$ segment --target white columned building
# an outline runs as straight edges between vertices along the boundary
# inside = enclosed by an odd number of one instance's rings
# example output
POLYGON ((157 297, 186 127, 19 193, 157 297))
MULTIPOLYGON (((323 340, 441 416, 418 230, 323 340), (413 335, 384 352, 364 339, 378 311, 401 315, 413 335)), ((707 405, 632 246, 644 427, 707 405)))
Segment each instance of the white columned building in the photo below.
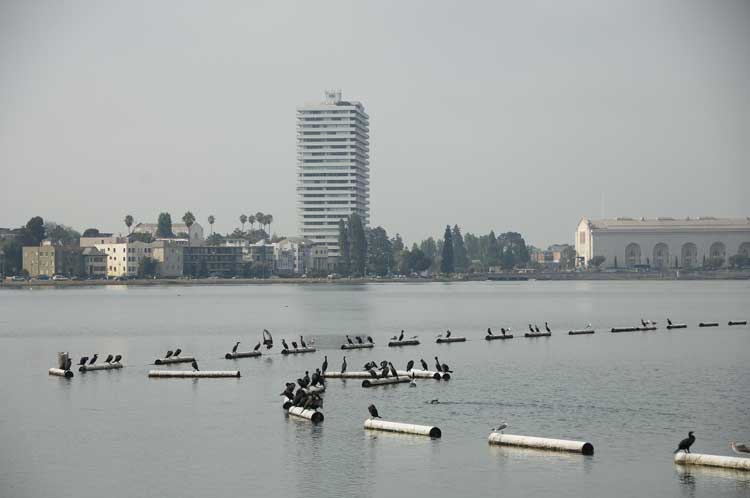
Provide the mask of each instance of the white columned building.
POLYGON ((358 213, 365 226, 369 225, 370 212, 369 199, 369 116, 360 102, 342 100, 340 91, 327 91, 325 102, 297 107, 297 158, 298 224, 300 236, 319 244, 325 244, 332 263, 338 256, 338 222, 352 213, 358 213))

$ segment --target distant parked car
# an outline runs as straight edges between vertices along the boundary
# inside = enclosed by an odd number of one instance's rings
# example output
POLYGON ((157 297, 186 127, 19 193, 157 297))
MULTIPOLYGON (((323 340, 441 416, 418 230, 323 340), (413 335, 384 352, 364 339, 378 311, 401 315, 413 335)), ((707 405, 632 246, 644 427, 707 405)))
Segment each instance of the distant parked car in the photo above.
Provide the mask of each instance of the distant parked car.
POLYGON ((39 275, 37 278, 37 280, 48 280, 51 278, 47 275, 39 275))
POLYGON ((27 279, 28 278, 22 275, 14 275, 16 276, 12 276, 11 280, 14 281, 26 281, 27 279))
POLYGON ((63 275, 56 274, 58 275, 54 275, 52 278, 53 281, 65 281, 69 280, 69 278, 63 275))

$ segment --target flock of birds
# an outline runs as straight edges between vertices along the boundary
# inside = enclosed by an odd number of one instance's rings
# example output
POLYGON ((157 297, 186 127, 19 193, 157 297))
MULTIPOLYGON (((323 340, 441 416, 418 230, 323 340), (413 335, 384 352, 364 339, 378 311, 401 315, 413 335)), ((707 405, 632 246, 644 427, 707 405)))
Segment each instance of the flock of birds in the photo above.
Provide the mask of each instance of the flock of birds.
MULTIPOLYGON (((681 451, 688 453, 690 453, 690 448, 696 440, 693 430, 688 433, 688 437, 682 440, 678 444, 678 448, 674 452, 675 454, 681 451)), ((731 442, 730 445, 731 449, 736 453, 741 455, 750 454, 750 444, 744 443, 731 442)))
MULTIPOLYGON (((79 361, 78 366, 90 366, 95 365, 99 357, 98 353, 94 353, 91 357, 86 356, 82 356, 79 361)), ((122 355, 118 354, 116 355, 108 354, 104 361, 105 364, 119 363, 122 359, 122 355)), ((72 360, 68 357, 65 370, 69 370, 72 365, 72 360)))

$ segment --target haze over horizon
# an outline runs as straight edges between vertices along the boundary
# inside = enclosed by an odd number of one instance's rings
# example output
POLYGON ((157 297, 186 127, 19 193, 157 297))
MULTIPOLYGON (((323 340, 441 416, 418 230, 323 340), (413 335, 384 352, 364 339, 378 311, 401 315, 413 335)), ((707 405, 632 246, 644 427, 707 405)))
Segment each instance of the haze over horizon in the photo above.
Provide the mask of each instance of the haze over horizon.
POLYGON ((460 225, 465 233, 517 231, 536 247, 571 240, 580 216, 709 216, 746 217, 750 178, 750 2, 650 1, 537 3, 492 2, 457 5, 449 2, 263 2, 181 3, 25 1, 0 2, 0 227, 17 227, 35 215, 82 229, 124 232, 123 216, 154 222, 161 211, 170 211, 175 222, 190 209, 205 228, 212 213, 219 233, 239 227, 239 214, 272 213, 274 233, 296 235, 296 105, 323 101, 325 88, 342 89, 344 99, 361 101, 370 117, 372 226, 382 225, 392 237, 399 231, 408 244, 441 233, 447 223, 460 225))

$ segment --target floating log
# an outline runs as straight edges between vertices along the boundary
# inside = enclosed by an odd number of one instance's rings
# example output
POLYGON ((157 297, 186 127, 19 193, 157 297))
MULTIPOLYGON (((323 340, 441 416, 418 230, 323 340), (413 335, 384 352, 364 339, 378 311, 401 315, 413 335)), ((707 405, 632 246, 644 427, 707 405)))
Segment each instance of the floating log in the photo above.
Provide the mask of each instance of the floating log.
POLYGON ((371 374, 366 371, 349 371, 342 373, 339 371, 328 371, 322 374, 324 378, 350 378, 354 379, 363 378, 371 378, 371 374))
POLYGON ((240 377, 240 371, 236 370, 228 371, 182 371, 160 370, 150 370, 148 373, 148 377, 153 378, 224 378, 231 377, 236 378, 240 377))
POLYGON ((683 324, 682 323, 678 324, 670 324, 665 327, 670 330, 673 329, 682 329, 687 328, 687 324, 683 324))
POLYGON ((186 363, 190 363, 196 359, 190 356, 185 357, 176 357, 164 358, 156 359, 154 363, 156 365, 169 364, 186 363))
POLYGON ((504 339, 511 339, 514 337, 513 334, 507 334, 505 335, 487 335, 486 334, 485 339, 489 341, 493 340, 504 339))
POLYGON ((366 349, 373 348, 374 344, 367 342, 369 343, 357 344, 343 344, 340 349, 344 350, 359 349, 366 349))
POLYGON ((91 365, 83 365, 79 367, 79 372, 84 373, 90 371, 103 370, 120 369, 124 366, 119 362, 115 363, 106 363, 91 365))
POLYGON ((638 331, 640 327, 612 327, 611 330, 612 333, 627 332, 631 332, 638 331))
POLYGON ((441 343, 467 342, 466 341, 466 337, 450 337, 444 338, 440 337, 442 338, 437 338, 436 343, 440 344, 441 343))
POLYGON ((288 413, 291 415, 309 420, 314 423, 318 423, 323 422, 324 416, 321 412, 313 410, 306 410, 302 407, 297 407, 293 406, 288 409, 288 413))
POLYGON ((259 351, 250 351, 246 352, 226 353, 224 358, 228 360, 231 359, 245 358, 258 357, 263 354, 259 351))
POLYGON ((730 326, 743 325, 747 325, 747 320, 740 320, 738 321, 729 321, 728 324, 730 326))
POLYGON ((394 422, 377 419, 367 419, 364 423, 364 429, 377 430, 390 432, 428 436, 434 438, 440 438, 442 434, 441 430, 438 427, 394 422))
POLYGON ((700 322, 699 325, 699 327, 716 327, 719 325, 718 322, 700 322))
POLYGON ((287 349, 283 349, 280 353, 285 355, 294 354, 311 353, 316 351, 316 348, 312 347, 305 347, 307 348, 287 349))
POLYGON ((592 329, 581 329, 577 330, 571 330, 567 333, 570 335, 577 335, 594 334, 596 330, 592 329))
POLYGON ((679 452, 674 455, 674 462, 678 464, 700 465, 704 466, 728 468, 740 470, 746 470, 750 471, 750 458, 735 457, 683 452, 679 452))
POLYGON ((642 326, 637 328, 638 331, 652 331, 657 330, 657 327, 655 326, 642 326))
POLYGON ((432 378, 436 380, 442 380, 440 379, 449 380, 450 378, 450 374, 435 371, 415 369, 408 371, 402 370, 397 370, 397 374, 400 376, 407 376, 409 377, 427 379, 432 378))
POLYGON ((543 337, 547 337, 551 336, 551 332, 544 332, 534 333, 528 332, 523 335, 528 338, 543 337))
POLYGON ((49 375, 65 377, 66 378, 71 378, 75 375, 74 374, 71 370, 65 370, 58 368, 50 368, 48 372, 50 374, 49 375))
POLYGON ((420 344, 419 340, 415 339, 406 339, 408 340, 396 341, 392 341, 388 342, 388 347, 407 346, 418 345, 420 344))
POLYGON ((375 386, 386 385, 391 384, 406 383, 411 382, 412 379, 410 377, 402 376, 400 377, 392 377, 365 379, 362 382, 362 387, 367 388, 375 386))
POLYGON ((505 434, 494 432, 489 435, 488 440, 489 444, 498 445, 515 446, 540 449, 554 451, 561 451, 579 453, 586 455, 593 455, 594 451, 593 445, 588 442, 556 439, 516 435, 505 434))

